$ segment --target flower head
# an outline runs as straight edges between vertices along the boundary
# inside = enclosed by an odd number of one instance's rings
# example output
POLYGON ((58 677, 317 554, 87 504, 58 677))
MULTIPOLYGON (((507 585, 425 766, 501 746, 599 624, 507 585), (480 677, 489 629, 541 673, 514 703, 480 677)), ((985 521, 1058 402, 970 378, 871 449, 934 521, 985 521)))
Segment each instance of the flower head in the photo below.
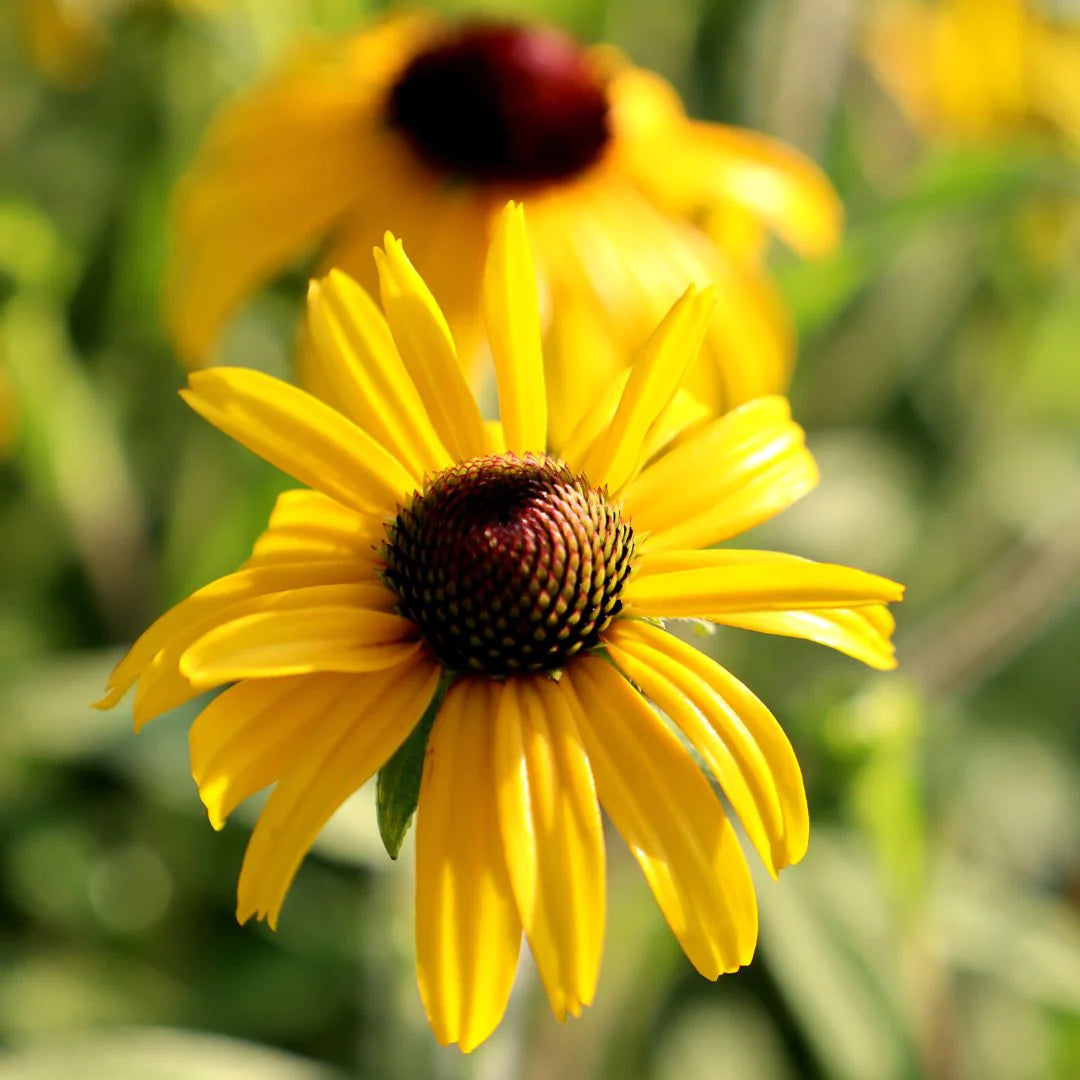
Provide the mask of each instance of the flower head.
POLYGON ((904 0, 886 0, 870 24, 866 51, 877 73, 916 125, 928 133, 984 142, 1024 134, 1055 134, 1076 146, 1080 141, 1080 26, 1075 19, 1054 21, 1029 0, 938 0, 933 4, 904 0))
POLYGON ((695 967, 710 979, 750 961, 757 934, 756 900, 744 856, 719 800, 673 729, 697 749, 772 874, 803 856, 809 832, 804 788, 793 750, 771 712, 723 667, 663 629, 660 620, 690 618, 817 640, 883 669, 893 665, 887 604, 902 588, 873 574, 769 552, 709 548, 780 511, 815 484, 816 468, 782 398, 763 397, 717 419, 707 419, 680 385, 706 334, 713 298, 691 286, 654 332, 613 394, 599 400, 565 442, 552 439, 535 280, 521 206, 508 206, 487 259, 483 300, 497 374, 500 420, 485 422, 462 374, 446 321, 396 238, 376 253, 383 311, 352 279, 337 271, 311 286, 310 329, 324 377, 347 407, 347 416, 301 390, 255 371, 224 368, 194 373, 184 397, 201 415, 309 487, 284 493, 245 567, 195 593, 148 629, 114 671, 103 706, 113 705, 134 684, 136 726, 205 690, 226 686, 190 730, 193 773, 216 828, 240 801, 274 784, 251 838, 240 875, 238 917, 276 922, 292 878, 323 824, 354 790, 381 770, 379 800, 417 811, 416 949, 421 996, 439 1041, 471 1049, 491 1033, 506 1006, 524 930, 556 1015, 576 1014, 594 997, 606 915, 602 805, 637 857, 666 919, 695 967), (424 771, 412 799, 396 765, 418 742, 424 771))
MULTIPOLYGON (((484 258, 499 214, 509 197, 526 203, 547 311, 574 312, 574 338, 582 321, 598 324, 595 333, 626 346, 640 345, 689 281, 720 286, 700 360, 687 377, 705 402, 724 408, 785 386, 793 343, 782 305, 761 265, 764 241, 774 231, 806 255, 826 252, 836 243, 841 212, 835 194, 817 168, 792 150, 751 132, 689 120, 675 91, 657 76, 633 67, 611 48, 584 49, 559 31, 527 24, 472 22, 449 25, 426 15, 391 18, 341 41, 307 48, 266 81, 223 109, 178 193, 167 305, 172 332, 187 363, 204 364, 229 316, 258 284, 314 246, 323 245, 323 266, 344 269, 371 292, 378 288, 368 254, 387 228, 403 239, 453 331, 464 364, 470 368, 478 350, 484 258)), ((591 386, 556 402, 560 415, 581 419, 591 386)), ((302 375, 309 388, 330 401, 333 393, 302 363, 302 375)), ((596 386, 611 377, 597 357, 596 386)))

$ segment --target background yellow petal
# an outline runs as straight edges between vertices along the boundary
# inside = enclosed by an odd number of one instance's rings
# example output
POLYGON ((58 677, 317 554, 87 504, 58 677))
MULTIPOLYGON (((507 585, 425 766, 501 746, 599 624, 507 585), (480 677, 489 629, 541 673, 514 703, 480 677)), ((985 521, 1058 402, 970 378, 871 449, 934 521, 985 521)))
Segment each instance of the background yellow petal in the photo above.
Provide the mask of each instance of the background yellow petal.
POLYGON ((545 677, 510 679, 495 690, 497 713, 494 723, 495 781, 503 845, 517 907, 542 981, 557 1019, 575 1015, 593 1000, 603 944, 605 908, 605 854, 601 818, 592 775, 577 726, 558 685, 545 677))
POLYGON ((220 112, 195 162, 182 182, 174 202, 172 263, 169 267, 166 307, 168 325, 188 364, 205 363, 223 324, 246 294, 280 268, 316 244, 322 234, 383 181, 376 161, 382 135, 368 119, 372 111, 374 86, 370 68, 342 64, 335 47, 302 50, 276 74, 220 112))
POLYGON ((418 980, 424 1007, 439 1043, 456 1043, 466 1053, 484 1040, 502 1018, 514 979, 522 929, 512 894, 499 827, 495 793, 492 725, 495 719, 495 692, 489 681, 463 678, 451 688, 432 729, 425 761, 417 819, 416 943, 418 980))
POLYGON ((483 423, 479 409, 460 368, 455 345, 444 317, 427 286, 408 259, 401 243, 388 233, 385 238, 385 249, 375 251, 383 308, 400 354, 441 442, 458 461, 481 455, 484 449, 483 423))
POLYGON ((483 296, 484 316, 496 374, 500 417, 508 450, 519 454, 529 451, 543 451, 547 446, 547 408, 536 275, 530 250, 523 208, 520 203, 509 203, 500 216, 488 254, 484 275, 483 296))
POLYGON ((757 910, 753 886, 738 840, 708 782, 674 734, 668 730, 650 705, 604 659, 587 657, 575 662, 563 675, 563 681, 577 698, 575 717, 589 756, 601 802, 638 861, 667 922, 694 966, 706 977, 714 979, 749 962, 756 946, 757 910))
POLYGON ((274 788, 248 844, 238 886, 237 918, 242 922, 253 916, 264 918, 273 928, 288 888, 305 854, 335 810, 374 773, 397 749, 417 723, 434 694, 440 669, 425 659, 379 675, 339 677, 344 693, 310 728, 303 750, 274 788))
POLYGON ((813 488, 819 479, 816 464, 805 446, 803 430, 791 420, 787 401, 778 397, 766 397, 751 402, 703 426, 640 473, 625 490, 625 506, 636 530, 649 533, 649 550, 655 552, 675 548, 707 547, 740 533, 774 516, 813 488))
POLYGON ((393 513, 398 503, 415 486, 409 472, 378 443, 334 409, 296 387, 256 371, 237 368, 217 368, 191 374, 187 391, 180 391, 190 406, 204 418, 289 475, 362 513, 385 517, 393 513))

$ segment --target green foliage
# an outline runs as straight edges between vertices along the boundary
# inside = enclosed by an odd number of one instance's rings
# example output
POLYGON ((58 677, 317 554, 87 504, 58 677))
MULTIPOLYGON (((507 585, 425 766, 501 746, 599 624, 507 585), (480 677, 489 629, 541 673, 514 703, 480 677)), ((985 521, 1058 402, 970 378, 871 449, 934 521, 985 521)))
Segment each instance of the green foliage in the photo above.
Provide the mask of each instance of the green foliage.
MULTIPOLYGON (((121 1077, 544 1077, 894 1080, 1080 1076, 1080 765, 1079 688, 1080 466, 1074 437, 1080 413, 1080 215, 1076 161, 1048 146, 927 147, 911 136, 847 45, 806 48, 795 31, 799 5, 532 0, 529 11, 623 45, 673 78, 700 115, 753 124, 800 144, 826 165, 850 211, 846 244, 836 256, 815 264, 773 253, 803 343, 793 402, 824 469, 821 489, 749 541, 888 573, 912 586, 899 616, 900 674, 885 678, 799 642, 720 631, 705 645, 764 696, 790 732, 806 771, 815 831, 806 863, 761 886, 762 939, 753 968, 713 985, 696 978, 676 949, 620 841, 612 836, 608 948, 596 1005, 580 1020, 556 1026, 527 967, 504 1027, 469 1060, 435 1048, 419 1007, 412 966, 408 828, 424 737, 379 778, 378 828, 397 865, 383 855, 370 789, 342 809, 299 874, 276 935, 233 919, 235 879, 254 812, 244 807, 219 837, 207 827, 187 771, 187 707, 132 739, 128 717, 89 710, 118 654, 158 611, 244 559, 284 479, 193 417, 174 395, 184 378, 161 328, 160 299, 170 193, 216 104, 248 81, 301 29, 345 27, 377 6, 354 0, 295 0, 281 4, 225 1, 202 14, 145 2, 114 19, 111 46, 95 78, 79 90, 50 87, 30 66, 15 33, 0 33, 0 819, 0 1079, 76 1075, 121 1077)), ((281 280, 244 310, 226 345, 229 361, 287 373, 303 274, 281 280)), ((0 15, 13 31, 17 3, 0 15)))

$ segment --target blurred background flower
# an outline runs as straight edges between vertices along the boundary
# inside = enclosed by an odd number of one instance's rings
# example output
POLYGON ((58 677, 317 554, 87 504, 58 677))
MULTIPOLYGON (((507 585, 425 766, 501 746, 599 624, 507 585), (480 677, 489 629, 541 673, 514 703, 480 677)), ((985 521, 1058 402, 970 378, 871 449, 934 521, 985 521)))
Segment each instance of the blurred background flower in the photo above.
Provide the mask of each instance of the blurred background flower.
MULTIPOLYGON (((312 27, 340 35, 377 13, 359 0, 237 1, 194 14, 163 5, 112 17, 107 59, 82 91, 57 90, 29 63, 12 3, 0 12, 0 358, 13 420, 0 480, 0 1077, 145 1076, 613 1077, 1029 1080, 1080 1076, 1080 735, 1077 728, 1080 560, 1080 367, 1080 249, 1075 104, 1062 92, 1050 120, 967 135, 941 123, 930 133, 872 59, 881 7, 849 0, 691 0, 676 6, 632 0, 527 0, 510 13, 558 24, 583 41, 609 41, 677 87, 690 115, 766 132, 818 161, 842 197, 848 217, 843 248, 824 261, 803 262, 778 245, 766 263, 800 339, 792 406, 823 469, 820 489, 748 542, 862 565, 910 584, 898 632, 899 672, 867 679, 855 662, 797 642, 719 630, 706 647, 751 682, 766 685, 804 765, 815 833, 806 859, 777 886, 761 881, 762 943, 750 969, 712 985, 688 971, 629 859, 610 846, 610 925, 596 1007, 579 1021, 557 1027, 526 970, 498 1035, 468 1060, 436 1051, 424 1023, 412 975, 410 850, 387 868, 364 792, 333 821, 297 879, 278 934, 235 926, 232 886, 255 811, 209 837, 184 768, 186 714, 132 739, 124 721, 88 710, 105 672, 152 615, 243 559, 285 481, 177 406, 183 376, 160 321, 169 198, 219 107, 266 73, 312 27)), ((289 374, 306 268, 282 271, 237 314, 222 349, 228 361, 289 374)), ((1076 48, 1076 4, 1052 0, 1025 8, 1063 48, 1076 48)), ((447 0, 432 7, 447 18, 511 8, 447 0)))
MULTIPOLYGON (((463 363, 474 369, 480 335, 480 282, 485 251, 498 214, 509 198, 524 200, 548 309, 578 308, 571 337, 577 341, 581 321, 596 323, 592 336, 617 342, 574 373, 595 394, 603 391, 689 282, 719 284, 717 310, 688 388, 723 409, 787 386, 793 345, 789 319, 762 264, 766 239, 776 232, 805 254, 827 254, 838 242, 841 210, 835 194, 816 166, 786 146, 749 131, 688 120, 676 91, 659 76, 634 67, 613 48, 586 49, 564 33, 541 24, 479 18, 450 22, 412 13, 385 18, 346 37, 300 46, 277 71, 222 109, 178 191, 167 295, 167 321, 184 362, 195 366, 210 361, 224 325, 253 290, 318 246, 318 265, 343 269, 374 290, 370 253, 388 228, 405 242, 451 325, 463 363)), ((568 401, 561 411, 570 431, 578 418, 568 401)))

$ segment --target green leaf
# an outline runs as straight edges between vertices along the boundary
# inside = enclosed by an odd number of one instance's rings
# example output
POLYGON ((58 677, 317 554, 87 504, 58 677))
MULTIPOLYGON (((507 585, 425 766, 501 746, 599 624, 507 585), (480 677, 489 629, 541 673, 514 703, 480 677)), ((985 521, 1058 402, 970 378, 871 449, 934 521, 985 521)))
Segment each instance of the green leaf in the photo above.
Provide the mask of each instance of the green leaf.
POLYGON ((445 672, 427 709, 407 739, 378 773, 376 798, 377 818, 381 839, 391 859, 397 859, 417 806, 428 737, 441 704, 453 681, 453 673, 445 672))

